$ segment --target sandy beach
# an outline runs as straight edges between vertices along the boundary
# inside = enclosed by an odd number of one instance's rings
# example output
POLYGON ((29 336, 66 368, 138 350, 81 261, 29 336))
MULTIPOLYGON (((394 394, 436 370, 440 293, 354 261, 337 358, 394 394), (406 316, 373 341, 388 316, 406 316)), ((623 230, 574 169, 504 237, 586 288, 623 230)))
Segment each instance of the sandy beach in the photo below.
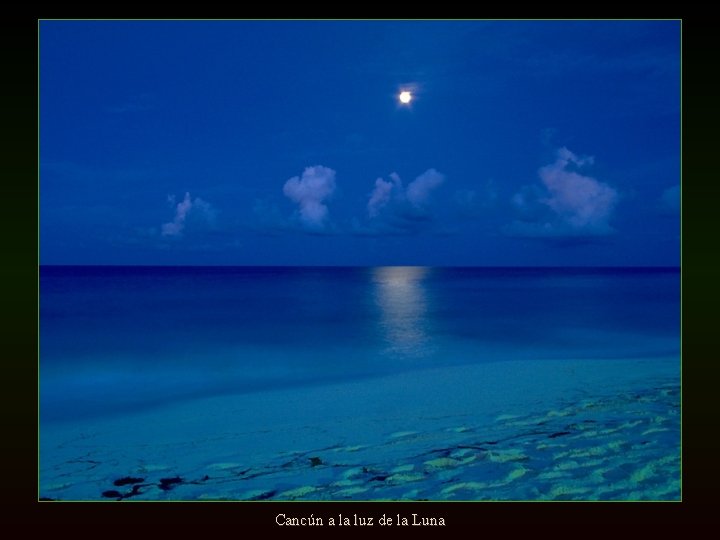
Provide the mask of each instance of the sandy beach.
POLYGON ((190 400, 135 413, 46 424, 41 430, 41 498, 57 500, 630 500, 676 500, 680 497, 679 359, 671 357, 628 360, 505 361, 425 370, 335 384, 302 387, 190 400))

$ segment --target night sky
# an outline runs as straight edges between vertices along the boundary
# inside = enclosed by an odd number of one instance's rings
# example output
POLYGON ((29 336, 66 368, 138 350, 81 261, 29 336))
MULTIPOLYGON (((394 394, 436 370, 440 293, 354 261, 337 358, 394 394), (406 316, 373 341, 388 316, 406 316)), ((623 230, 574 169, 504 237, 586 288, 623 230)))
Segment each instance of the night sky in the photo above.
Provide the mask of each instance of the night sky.
POLYGON ((677 266, 680 246, 680 22, 446 21, 41 21, 40 26, 40 252, 42 264, 255 265, 677 266), (414 97, 406 106, 397 99, 403 89, 414 97))

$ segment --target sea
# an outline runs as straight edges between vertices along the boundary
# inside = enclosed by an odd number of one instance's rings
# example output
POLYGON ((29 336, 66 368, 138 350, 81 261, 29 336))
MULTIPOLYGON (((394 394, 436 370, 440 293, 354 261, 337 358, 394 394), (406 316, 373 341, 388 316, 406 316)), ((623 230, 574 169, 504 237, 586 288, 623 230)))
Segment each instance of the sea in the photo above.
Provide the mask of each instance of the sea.
MULTIPOLYGON (((540 366, 558 362, 591 363, 618 371, 628 359, 652 366, 655 359, 671 359, 670 386, 680 386, 680 271, 676 268, 448 268, 420 267, 186 267, 118 266, 44 266, 40 267, 39 372, 41 495, 54 497, 47 479, 62 468, 52 455, 64 429, 75 434, 79 425, 101 425, 120 419, 214 399, 304 391, 348 383, 369 383, 450 369, 481 369, 513 362, 540 366)), ((669 453, 679 453, 679 428, 664 428, 669 453)), ((68 490, 68 498, 101 498, 99 487, 96 495, 68 490)), ((611 492, 612 498, 644 493, 636 488, 611 492)), ((459 490, 450 492, 471 500, 479 497, 478 493, 459 490)), ((351 492, 351 498, 375 497, 373 490, 351 492)), ((580 491, 574 497, 603 498, 596 493, 580 491)), ((443 493, 435 482, 428 497, 443 493)), ((149 498, 162 498, 168 493, 162 488, 149 498)), ((312 496, 320 491, 287 492, 312 496)), ((535 492, 524 492, 520 498, 534 498, 535 492)), ((517 492, 498 496, 517 498, 517 492)), ((335 491, 320 498, 338 497, 335 491)), ((512 381, 503 381, 512 393, 512 381)))

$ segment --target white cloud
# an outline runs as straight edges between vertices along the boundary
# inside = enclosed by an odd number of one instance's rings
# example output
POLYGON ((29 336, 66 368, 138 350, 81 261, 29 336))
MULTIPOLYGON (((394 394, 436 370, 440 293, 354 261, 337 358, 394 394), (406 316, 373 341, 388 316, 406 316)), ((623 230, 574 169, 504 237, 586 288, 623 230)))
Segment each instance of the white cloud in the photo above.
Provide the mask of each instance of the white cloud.
POLYGON ((406 194, 408 202, 417 207, 422 207, 427 203, 431 193, 444 182, 444 176, 434 169, 431 168, 419 176, 407 186, 406 194))
POLYGON ((579 169, 593 163, 593 157, 579 157, 566 148, 558 149, 556 161, 540 168, 538 174, 542 185, 527 186, 513 197, 512 201, 521 218, 508 227, 507 232, 517 235, 535 237, 591 236, 607 235, 615 232, 609 222, 618 199, 618 193, 614 188, 594 178, 578 173, 579 169))
POLYGON ((444 182, 444 175, 433 169, 429 169, 404 187, 401 178, 395 173, 391 173, 389 182, 381 178, 376 179, 374 188, 370 195, 367 205, 367 210, 371 225, 366 228, 356 225, 356 232, 363 234, 377 234, 381 233, 400 234, 413 234, 430 227, 433 221, 433 215, 430 207, 432 192, 444 182))
POLYGON ((393 186, 391 182, 388 182, 379 177, 375 183, 375 187, 368 202, 368 213, 371 218, 376 217, 381 209, 390 201, 393 186))
POLYGON ((170 222, 163 224, 161 228, 161 235, 176 237, 181 236, 187 225, 191 222, 206 225, 213 225, 216 217, 216 211, 209 203, 199 198, 193 199, 188 191, 186 193, 183 200, 175 205, 175 196, 169 196, 168 199, 171 205, 175 206, 175 214, 174 219, 170 222))
POLYGON ((402 185, 402 181, 396 173, 390 173, 391 181, 386 181, 382 178, 378 178, 375 183, 375 187, 369 199, 367 207, 370 218, 374 218, 379 214, 381 209, 391 201, 394 191, 395 197, 404 197, 402 185))
POLYGON ((307 227, 314 230, 321 230, 325 227, 328 217, 328 208, 325 203, 335 190, 335 170, 322 166, 313 166, 305 169, 301 177, 290 178, 284 185, 283 192, 289 199, 298 204, 300 221, 307 227))

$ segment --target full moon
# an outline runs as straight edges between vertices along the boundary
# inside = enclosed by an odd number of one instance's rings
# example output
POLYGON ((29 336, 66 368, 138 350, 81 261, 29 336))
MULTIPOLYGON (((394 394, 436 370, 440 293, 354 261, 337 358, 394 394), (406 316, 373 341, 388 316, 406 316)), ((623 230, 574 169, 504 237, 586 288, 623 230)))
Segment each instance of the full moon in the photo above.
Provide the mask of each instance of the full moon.
POLYGON ((399 101, 404 104, 409 104, 412 99, 412 94, 408 91, 402 91, 399 95, 399 101))

